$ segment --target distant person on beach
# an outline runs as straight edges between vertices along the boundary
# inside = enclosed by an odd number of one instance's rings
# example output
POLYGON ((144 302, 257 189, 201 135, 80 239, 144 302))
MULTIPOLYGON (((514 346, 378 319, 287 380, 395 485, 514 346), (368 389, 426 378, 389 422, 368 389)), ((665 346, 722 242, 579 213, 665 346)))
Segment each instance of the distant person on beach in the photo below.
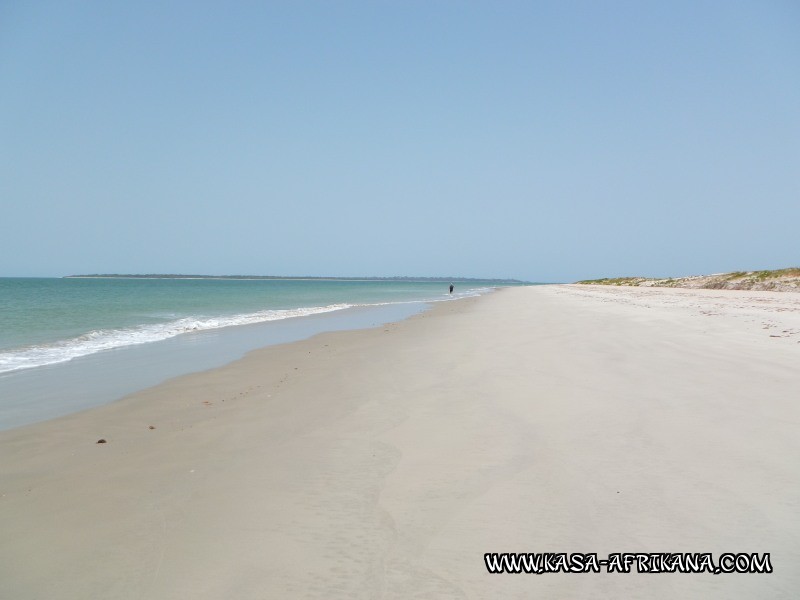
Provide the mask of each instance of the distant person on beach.
POLYGON ((450 294, 452 294, 454 289, 454 285, 452 284, 450 284, 449 289, 450 294))

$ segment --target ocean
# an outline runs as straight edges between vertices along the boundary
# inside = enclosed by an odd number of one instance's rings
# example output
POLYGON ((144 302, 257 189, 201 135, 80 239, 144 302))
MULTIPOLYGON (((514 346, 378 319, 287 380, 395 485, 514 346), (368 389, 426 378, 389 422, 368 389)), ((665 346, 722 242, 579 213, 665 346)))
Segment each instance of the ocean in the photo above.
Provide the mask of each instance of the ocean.
POLYGON ((181 374, 221 366, 258 347, 302 339, 324 331, 368 327, 408 317, 433 303, 486 293, 502 283, 495 281, 456 281, 453 295, 449 294, 449 281, 276 279, 88 278, 0 278, 0 429, 17 426, 65 414, 107 402, 181 374))

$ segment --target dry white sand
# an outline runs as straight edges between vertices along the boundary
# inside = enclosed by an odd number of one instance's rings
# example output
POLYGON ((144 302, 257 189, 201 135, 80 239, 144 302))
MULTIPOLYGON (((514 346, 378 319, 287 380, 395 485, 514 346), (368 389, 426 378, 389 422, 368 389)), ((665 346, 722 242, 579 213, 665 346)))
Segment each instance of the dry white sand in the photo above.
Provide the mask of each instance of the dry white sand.
POLYGON ((800 295, 760 292, 549 286, 505 290, 479 299, 441 304, 426 314, 376 330, 325 334, 304 342, 261 350, 221 369, 184 377, 104 407, 0 434, 0 598, 164 598, 796 598, 800 590, 800 295), (484 552, 770 552, 774 573, 762 575, 616 574, 489 575, 484 565, 484 552))

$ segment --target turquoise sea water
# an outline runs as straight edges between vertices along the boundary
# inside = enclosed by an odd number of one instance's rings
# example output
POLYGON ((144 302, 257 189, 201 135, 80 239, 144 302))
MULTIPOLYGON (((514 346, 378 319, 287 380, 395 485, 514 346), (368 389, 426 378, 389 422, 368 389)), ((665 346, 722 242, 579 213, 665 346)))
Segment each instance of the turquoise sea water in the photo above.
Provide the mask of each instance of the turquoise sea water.
POLYGON ((119 348, 157 342, 192 332, 304 317, 362 306, 439 301, 483 293, 498 282, 457 282, 454 295, 449 295, 449 282, 322 280, 67 278, 54 279, 0 278, 0 374, 52 365, 119 348))
POLYGON ((110 279, 73 278, 61 279, 0 279, 0 430, 54 418, 104 404, 177 376, 224 365, 257 348, 304 339, 323 332, 373 327, 417 314, 433 303, 482 294, 497 286, 499 282, 455 282, 455 294, 449 295, 449 282, 306 280, 110 279))

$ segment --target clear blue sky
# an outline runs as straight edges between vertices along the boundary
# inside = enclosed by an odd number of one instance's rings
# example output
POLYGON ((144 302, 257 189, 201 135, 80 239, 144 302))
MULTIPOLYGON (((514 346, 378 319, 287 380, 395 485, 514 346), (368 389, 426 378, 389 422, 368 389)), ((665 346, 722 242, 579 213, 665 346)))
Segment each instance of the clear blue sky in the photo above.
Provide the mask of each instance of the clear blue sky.
POLYGON ((666 276, 800 265, 800 4, 792 1, 584 2, 160 2, 0 2, 0 276, 48 276, 92 272, 324 275, 461 275, 557 281, 616 275, 666 276))

